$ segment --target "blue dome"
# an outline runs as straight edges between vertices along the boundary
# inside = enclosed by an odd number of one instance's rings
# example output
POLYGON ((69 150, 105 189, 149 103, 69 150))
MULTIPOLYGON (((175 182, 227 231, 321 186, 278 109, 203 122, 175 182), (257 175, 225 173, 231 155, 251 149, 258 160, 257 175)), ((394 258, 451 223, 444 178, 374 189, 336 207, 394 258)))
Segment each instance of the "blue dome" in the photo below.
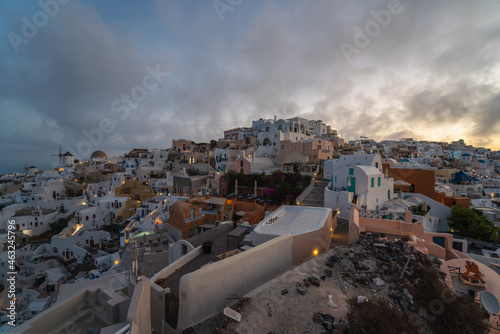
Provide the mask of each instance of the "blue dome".
POLYGON ((472 156, 468 153, 465 153, 461 156, 466 157, 472 156))
POLYGON ((410 162, 410 160, 406 158, 405 158, 400 161, 402 162, 410 162))

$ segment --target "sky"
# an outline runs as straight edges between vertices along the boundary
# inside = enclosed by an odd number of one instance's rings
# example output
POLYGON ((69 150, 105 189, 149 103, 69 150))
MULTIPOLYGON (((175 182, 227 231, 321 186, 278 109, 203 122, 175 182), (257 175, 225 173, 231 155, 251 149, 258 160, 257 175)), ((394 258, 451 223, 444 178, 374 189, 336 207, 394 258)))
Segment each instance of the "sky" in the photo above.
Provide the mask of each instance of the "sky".
POLYGON ((458 0, 296 0, 121 1, 59 0, 24 1, 2 0, 0 7, 0 174, 21 171, 25 164, 51 169, 57 161, 59 145, 78 159, 87 159, 97 148, 112 156, 122 155, 134 148, 169 148, 173 139, 183 138, 201 142, 222 138, 224 129, 251 126, 251 121, 261 118, 289 118, 297 116, 324 121, 348 140, 364 136, 379 140, 412 137, 421 140, 449 141, 463 139, 469 144, 500 150, 500 1, 458 0))

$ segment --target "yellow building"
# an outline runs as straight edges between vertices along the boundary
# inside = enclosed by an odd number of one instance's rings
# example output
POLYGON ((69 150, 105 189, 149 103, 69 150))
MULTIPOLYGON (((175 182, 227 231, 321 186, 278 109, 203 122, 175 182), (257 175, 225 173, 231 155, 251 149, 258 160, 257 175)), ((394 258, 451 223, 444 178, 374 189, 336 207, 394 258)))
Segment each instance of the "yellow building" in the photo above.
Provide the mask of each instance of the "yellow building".
POLYGON ((153 189, 135 180, 128 180, 123 182, 121 186, 120 186, 115 189, 115 195, 118 197, 126 197, 130 198, 126 202, 126 207, 122 214, 121 220, 125 220, 135 214, 137 208, 141 207, 143 201, 155 196, 153 189))
POLYGON ((460 171, 459 169, 438 169, 434 170, 435 178, 435 182, 439 182, 447 184, 452 182, 454 174, 460 171))

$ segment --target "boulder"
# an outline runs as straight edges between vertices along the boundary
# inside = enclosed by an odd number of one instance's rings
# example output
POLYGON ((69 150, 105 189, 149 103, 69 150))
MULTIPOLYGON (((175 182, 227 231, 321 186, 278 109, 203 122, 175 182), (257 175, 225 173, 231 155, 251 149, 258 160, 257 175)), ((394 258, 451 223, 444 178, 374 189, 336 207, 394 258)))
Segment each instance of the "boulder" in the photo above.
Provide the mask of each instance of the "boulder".
POLYGON ((313 322, 320 324, 324 322, 324 320, 322 316, 320 316, 322 315, 321 314, 317 313, 317 312, 313 314, 313 322))

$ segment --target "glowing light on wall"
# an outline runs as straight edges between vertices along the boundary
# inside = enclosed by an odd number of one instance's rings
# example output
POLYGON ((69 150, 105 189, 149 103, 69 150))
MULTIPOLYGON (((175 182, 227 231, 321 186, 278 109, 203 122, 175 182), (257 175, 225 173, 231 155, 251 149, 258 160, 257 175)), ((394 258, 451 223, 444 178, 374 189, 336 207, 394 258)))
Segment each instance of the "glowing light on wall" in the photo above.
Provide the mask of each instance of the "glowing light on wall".
POLYGON ((319 252, 318 249, 316 249, 313 251, 313 255, 316 256, 317 256, 319 252))

